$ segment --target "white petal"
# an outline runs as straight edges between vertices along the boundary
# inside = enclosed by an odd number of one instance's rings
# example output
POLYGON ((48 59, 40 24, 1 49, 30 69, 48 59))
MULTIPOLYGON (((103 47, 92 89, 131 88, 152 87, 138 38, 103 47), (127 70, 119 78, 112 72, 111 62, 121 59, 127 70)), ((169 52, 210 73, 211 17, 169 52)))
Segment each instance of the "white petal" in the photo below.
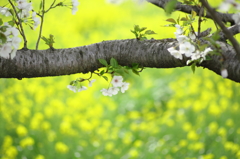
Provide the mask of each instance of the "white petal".
POLYGON ((228 72, 227 69, 222 69, 221 71, 221 75, 224 79, 225 78, 228 76, 228 72))

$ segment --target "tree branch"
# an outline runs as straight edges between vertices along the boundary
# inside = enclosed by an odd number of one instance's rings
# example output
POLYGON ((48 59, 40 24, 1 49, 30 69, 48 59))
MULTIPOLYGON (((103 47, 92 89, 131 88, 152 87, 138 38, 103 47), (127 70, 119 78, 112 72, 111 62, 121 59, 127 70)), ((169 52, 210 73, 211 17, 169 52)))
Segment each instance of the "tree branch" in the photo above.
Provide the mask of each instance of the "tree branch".
MULTIPOLYGON (((103 67, 98 61, 98 59, 104 59, 108 61, 113 57, 118 61, 120 65, 127 66, 125 65, 131 66, 132 63, 139 63, 142 67, 159 68, 167 68, 184 67, 188 58, 185 57, 181 60, 174 58, 167 50, 169 47, 176 46, 178 42, 174 39, 152 40, 139 41, 135 39, 128 40, 122 40, 106 41, 90 45, 66 49, 57 49, 53 51, 49 49, 47 50, 18 50, 15 59, 8 59, 0 58, 0 78, 29 78, 36 77, 55 76, 66 75, 83 72, 82 73, 92 72, 102 67, 103 67)), ((212 60, 206 61, 201 64, 202 67, 207 68, 220 75, 222 64, 228 71, 228 78, 236 82, 240 82, 240 62, 234 58, 236 54, 232 46, 223 42, 218 42, 222 49, 223 54, 226 59, 223 63, 220 56, 212 56, 212 60)))
MULTIPOLYGON (((188 5, 186 5, 180 2, 179 1, 176 5, 175 9, 176 11, 180 11, 186 13, 191 14, 192 10, 194 10, 197 14, 198 16, 201 11, 201 7, 194 6, 188 5)), ((233 14, 224 13, 216 12, 216 14, 222 22, 226 23, 229 22, 232 24, 230 25, 234 25, 235 23, 232 17, 233 14)), ((165 5, 170 1, 168 0, 146 0, 149 2, 163 9, 164 9, 165 5)), ((208 11, 205 17, 211 19, 212 19, 211 13, 209 12, 208 11)))
POLYGON ((237 41, 233 36, 232 32, 228 30, 222 22, 220 18, 218 17, 217 12, 212 9, 207 2, 208 1, 203 0, 199 0, 203 3, 202 4, 208 11, 211 15, 213 20, 218 24, 225 35, 230 41, 232 44, 237 53, 237 55, 236 55, 239 60, 240 60, 240 47, 237 41))
MULTIPOLYGON (((227 28, 232 34, 232 35, 236 35, 236 34, 240 33, 240 25, 237 24, 237 25, 232 26, 227 28)), ((222 30, 219 34, 220 34, 220 38, 219 41, 226 41, 228 38, 224 33, 222 30)))

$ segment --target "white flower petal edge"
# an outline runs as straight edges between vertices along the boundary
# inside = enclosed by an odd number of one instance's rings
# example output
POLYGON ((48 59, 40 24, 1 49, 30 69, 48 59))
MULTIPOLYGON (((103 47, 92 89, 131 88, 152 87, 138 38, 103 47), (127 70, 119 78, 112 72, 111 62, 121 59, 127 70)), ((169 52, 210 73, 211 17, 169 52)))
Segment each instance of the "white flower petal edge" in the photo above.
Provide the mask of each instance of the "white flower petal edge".
POLYGON ((115 87, 121 87, 123 79, 123 77, 121 76, 114 76, 111 82, 114 88, 115 87))
POLYGON ((125 82, 124 81, 121 87, 121 92, 124 93, 125 93, 125 92, 128 88, 129 87, 129 83, 125 82))
POLYGON ((224 79, 225 78, 228 76, 228 72, 227 69, 222 69, 221 71, 221 75, 224 79))
POLYGON ((96 80, 97 79, 92 79, 89 83, 89 87, 93 86, 92 85, 96 80))

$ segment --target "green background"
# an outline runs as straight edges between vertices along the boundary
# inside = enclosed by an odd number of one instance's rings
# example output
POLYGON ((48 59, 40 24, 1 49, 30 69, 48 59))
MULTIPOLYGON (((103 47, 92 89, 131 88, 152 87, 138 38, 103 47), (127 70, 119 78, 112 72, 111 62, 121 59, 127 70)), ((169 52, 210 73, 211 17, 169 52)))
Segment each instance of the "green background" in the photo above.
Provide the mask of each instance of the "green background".
MULTIPOLYGON (((223 78, 206 69, 198 68, 194 75, 189 67, 184 68, 166 69, 146 69, 138 76, 132 74, 123 80, 130 83, 129 90, 112 97, 106 97, 101 94, 100 89, 108 87, 108 83, 103 79, 93 76, 97 80, 88 90, 77 93, 72 92, 66 88, 70 81, 80 77, 88 77, 89 75, 78 74, 69 76, 36 78, 32 79, 0 79, 0 158, 6 159, 114 159, 142 158, 155 159, 240 159, 240 107, 239 84, 223 78)), ((174 37, 175 28, 162 27, 167 24, 166 19, 172 17, 178 17, 180 13, 176 12, 170 16, 165 14, 163 10, 148 3, 139 4, 129 0, 119 5, 109 4, 102 0, 81 1, 76 15, 71 15, 71 10, 64 7, 59 7, 50 11, 46 16, 43 32, 44 37, 53 34, 55 38, 54 48, 66 48, 87 45, 105 40, 124 39, 135 38, 130 31, 135 24, 154 30, 157 34, 151 37, 158 39, 174 37)), ((25 26, 30 48, 34 50, 38 31, 32 31, 25 26)), ((210 20, 202 25, 202 29, 215 26, 210 20)), ((39 49, 47 49, 42 41, 39 49)), ((38 6, 38 0, 32 0, 34 6, 38 6)))

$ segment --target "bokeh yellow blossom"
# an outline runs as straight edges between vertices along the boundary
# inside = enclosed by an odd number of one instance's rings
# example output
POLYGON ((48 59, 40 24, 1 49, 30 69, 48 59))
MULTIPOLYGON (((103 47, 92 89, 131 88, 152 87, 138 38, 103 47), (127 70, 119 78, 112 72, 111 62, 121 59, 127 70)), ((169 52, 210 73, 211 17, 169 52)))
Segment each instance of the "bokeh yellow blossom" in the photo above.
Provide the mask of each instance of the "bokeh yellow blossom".
POLYGON ((27 135, 28 131, 26 127, 22 125, 18 125, 16 129, 16 131, 18 135, 18 136, 22 137, 27 135))
POLYGON ((55 145, 55 150, 60 153, 64 154, 68 152, 69 150, 68 146, 62 142, 57 142, 55 145))
POLYGON ((46 158, 42 155, 40 154, 36 156, 35 159, 44 159, 46 158))
POLYGON ((23 139, 20 141, 20 146, 23 148, 34 145, 34 143, 35 143, 33 138, 29 137, 27 137, 23 139))

